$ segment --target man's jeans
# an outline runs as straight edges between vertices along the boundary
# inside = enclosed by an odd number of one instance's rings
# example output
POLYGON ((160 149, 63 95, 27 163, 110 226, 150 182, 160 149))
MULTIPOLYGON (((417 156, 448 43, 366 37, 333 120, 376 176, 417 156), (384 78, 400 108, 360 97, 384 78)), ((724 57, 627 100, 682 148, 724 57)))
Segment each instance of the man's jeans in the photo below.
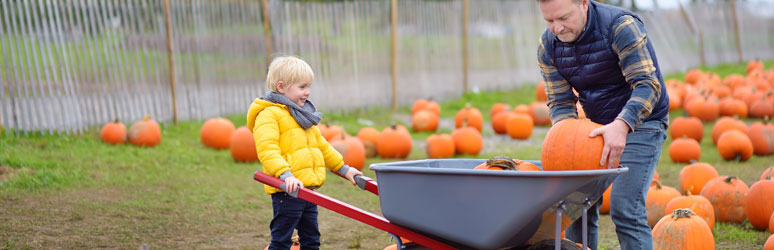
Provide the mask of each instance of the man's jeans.
POLYGON ((271 232, 271 241, 269 250, 290 249, 292 243, 291 239, 294 229, 298 229, 299 241, 301 245, 301 249, 319 249, 320 245, 320 233, 318 227, 317 220, 318 212, 317 205, 298 198, 293 197, 284 192, 280 192, 271 194, 272 198, 273 214, 274 216, 270 224, 271 232))
MULTIPOLYGON (((620 161, 621 166, 628 167, 629 171, 618 176, 614 181, 611 192, 610 213, 611 218, 614 223, 619 242, 622 250, 639 249, 652 249, 652 240, 651 229, 647 223, 647 214, 645 202, 647 192, 661 154, 661 150, 666 136, 666 129, 662 121, 647 121, 627 135, 625 148, 620 161)), ((599 216, 598 209, 602 202, 601 199, 588 210, 588 232, 589 248, 596 250, 598 241, 598 220, 599 216)), ((582 220, 578 218, 565 232, 567 238, 576 242, 582 242, 582 220)))

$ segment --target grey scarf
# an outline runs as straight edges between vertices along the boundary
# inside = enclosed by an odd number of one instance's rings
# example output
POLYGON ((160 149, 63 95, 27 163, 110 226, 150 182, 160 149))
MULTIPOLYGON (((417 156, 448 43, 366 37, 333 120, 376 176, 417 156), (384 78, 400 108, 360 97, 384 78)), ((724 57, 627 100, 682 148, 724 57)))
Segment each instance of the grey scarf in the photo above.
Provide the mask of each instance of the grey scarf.
POLYGON ((285 96, 276 92, 270 91, 266 95, 263 99, 274 103, 285 105, 289 108, 290 113, 296 121, 302 128, 307 129, 319 123, 322 117, 322 113, 318 112, 313 104, 308 100, 306 100, 304 106, 300 107, 285 96))

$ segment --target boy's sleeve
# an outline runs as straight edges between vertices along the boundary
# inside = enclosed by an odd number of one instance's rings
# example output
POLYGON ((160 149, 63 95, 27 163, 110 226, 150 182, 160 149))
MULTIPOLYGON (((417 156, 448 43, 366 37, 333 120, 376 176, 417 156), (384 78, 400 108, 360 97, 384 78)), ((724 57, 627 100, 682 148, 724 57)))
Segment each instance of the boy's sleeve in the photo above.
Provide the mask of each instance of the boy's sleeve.
POLYGON ((570 84, 558 71, 550 54, 546 52, 546 47, 545 43, 550 41, 548 36, 549 32, 545 32, 541 37, 539 41, 538 55, 538 64, 545 83, 545 91, 547 98, 547 104, 549 108, 550 118, 553 125, 564 119, 571 118, 578 118, 576 103, 578 99, 576 95, 572 92, 572 88, 570 84))
POLYGON ((255 120, 255 125, 253 130, 253 134, 256 145, 257 155, 259 160, 263 166, 263 172, 275 177, 279 177, 284 173, 290 171, 290 167, 286 160, 283 158, 279 144, 279 125, 277 120, 273 113, 268 110, 264 110, 258 114, 255 120))
POLYGON ((330 145, 327 141, 321 134, 318 127, 314 126, 313 128, 316 139, 319 143, 319 147, 322 153, 323 153, 323 157, 325 162, 325 166, 333 171, 339 171, 344 164, 343 160, 343 156, 330 145))

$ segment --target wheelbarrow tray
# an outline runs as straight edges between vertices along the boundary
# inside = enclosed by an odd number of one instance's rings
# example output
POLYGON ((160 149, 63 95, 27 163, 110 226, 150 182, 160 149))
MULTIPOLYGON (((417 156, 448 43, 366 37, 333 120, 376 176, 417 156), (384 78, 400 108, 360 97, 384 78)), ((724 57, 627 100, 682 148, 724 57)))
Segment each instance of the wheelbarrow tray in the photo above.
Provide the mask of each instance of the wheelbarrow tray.
POLYGON ((460 249, 497 249, 525 245, 540 229, 555 228, 555 213, 558 207, 572 222, 579 218, 584 209, 597 201, 617 175, 626 172, 628 168, 572 171, 497 171, 473 170, 475 166, 483 163, 486 159, 430 159, 373 164, 369 168, 375 171, 382 214, 390 223, 401 226, 460 249))

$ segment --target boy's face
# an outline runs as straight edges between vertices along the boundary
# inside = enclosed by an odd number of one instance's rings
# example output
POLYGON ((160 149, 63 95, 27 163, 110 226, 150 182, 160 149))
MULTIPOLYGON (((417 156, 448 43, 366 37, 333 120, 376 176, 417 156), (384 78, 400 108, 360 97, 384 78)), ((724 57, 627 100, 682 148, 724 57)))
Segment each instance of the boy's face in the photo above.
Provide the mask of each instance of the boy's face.
POLYGON ((310 94, 311 82, 303 81, 298 83, 292 84, 287 84, 283 82, 279 82, 278 91, 289 99, 293 102, 301 107, 303 107, 306 101, 310 94))

